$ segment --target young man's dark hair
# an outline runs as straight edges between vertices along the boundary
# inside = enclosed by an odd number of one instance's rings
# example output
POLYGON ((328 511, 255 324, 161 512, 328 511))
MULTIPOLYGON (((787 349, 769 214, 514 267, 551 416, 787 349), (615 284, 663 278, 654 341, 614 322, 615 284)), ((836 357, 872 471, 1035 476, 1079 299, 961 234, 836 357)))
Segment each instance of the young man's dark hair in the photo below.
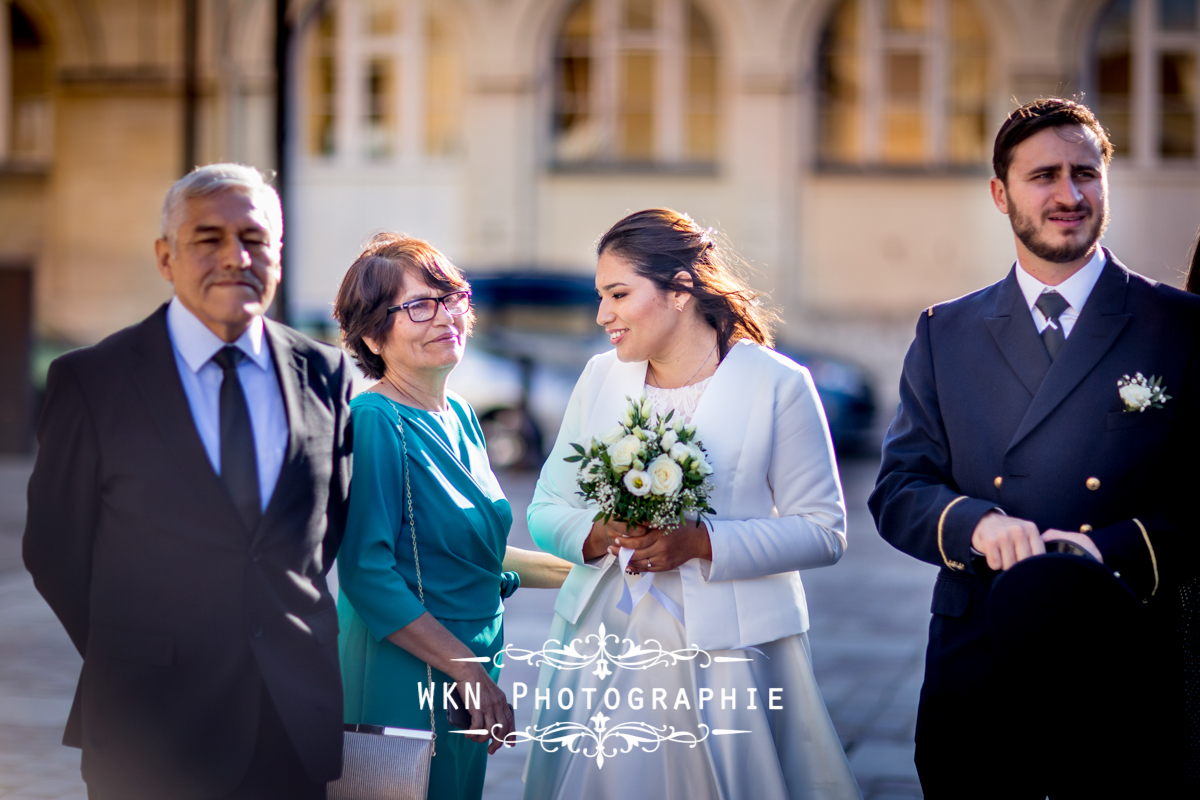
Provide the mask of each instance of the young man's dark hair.
POLYGON ((1062 98, 1051 97, 1038 99, 1022 106, 1011 113, 999 130, 995 141, 992 161, 995 176, 1005 183, 1015 149, 1021 143, 1043 129, 1079 125, 1089 130, 1096 135, 1106 168, 1111 162, 1114 149, 1107 133, 1089 108, 1077 102, 1062 98))

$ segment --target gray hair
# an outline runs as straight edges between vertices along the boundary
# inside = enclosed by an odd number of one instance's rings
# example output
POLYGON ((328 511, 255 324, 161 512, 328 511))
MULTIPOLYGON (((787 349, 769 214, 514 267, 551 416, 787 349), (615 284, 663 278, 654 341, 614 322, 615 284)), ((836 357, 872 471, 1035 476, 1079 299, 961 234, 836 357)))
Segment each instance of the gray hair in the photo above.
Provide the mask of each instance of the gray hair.
POLYGON ((184 202, 190 199, 209 195, 229 189, 244 191, 262 202, 275 243, 282 241, 283 223, 281 202, 277 192, 267 181, 267 177, 255 167, 232 163, 220 163, 197 167, 173 184, 164 198, 160 223, 160 236, 168 240, 173 248, 184 202))

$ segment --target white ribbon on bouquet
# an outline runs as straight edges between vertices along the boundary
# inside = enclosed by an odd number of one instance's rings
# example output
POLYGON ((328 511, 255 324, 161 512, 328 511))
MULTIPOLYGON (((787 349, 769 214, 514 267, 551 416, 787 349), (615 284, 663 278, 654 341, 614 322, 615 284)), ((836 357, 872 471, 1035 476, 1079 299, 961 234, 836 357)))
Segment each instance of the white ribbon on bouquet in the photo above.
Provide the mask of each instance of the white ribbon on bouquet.
POLYGON ((655 573, 647 572, 636 576, 625 573, 635 552, 632 548, 620 547, 619 564, 622 571, 623 583, 622 595, 617 605, 617 609, 628 615, 647 593, 661 604, 681 625, 685 625, 684 610, 680 605, 654 585, 655 573))

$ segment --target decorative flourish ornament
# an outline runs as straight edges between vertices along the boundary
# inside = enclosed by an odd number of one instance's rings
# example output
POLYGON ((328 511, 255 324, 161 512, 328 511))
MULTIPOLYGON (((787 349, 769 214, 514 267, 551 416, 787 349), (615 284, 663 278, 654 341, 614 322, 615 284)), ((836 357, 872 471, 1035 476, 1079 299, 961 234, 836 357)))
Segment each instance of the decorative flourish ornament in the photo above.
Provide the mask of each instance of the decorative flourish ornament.
MULTIPOLYGON (((498 663, 502 654, 506 663, 510 659, 538 666, 548 664, 557 669, 576 670, 595 665, 594 675, 604 678, 611 673, 610 664, 622 669, 645 670, 659 665, 674 666, 682 662, 696 660, 699 667, 706 668, 715 661, 709 653, 695 646, 673 651, 664 650, 658 641, 651 639, 639 645, 629 638, 621 640, 617 635, 608 633, 602 623, 597 633, 564 644, 558 640, 549 640, 541 650, 525 650, 509 644, 494 658, 498 663)), ((718 662, 730 659, 717 657, 718 662)))
POLYGON ((665 742, 681 743, 693 748, 710 736, 741 733, 748 731, 712 729, 701 723, 701 735, 688 731, 678 731, 672 726, 656 727, 643 722, 626 722, 607 728, 608 717, 599 712, 590 719, 595 728, 576 722, 559 722, 543 728, 531 726, 522 731, 512 731, 502 740, 506 745, 532 741, 539 743, 546 752, 555 752, 563 748, 596 759, 598 769, 602 768, 606 759, 631 751, 636 747, 645 752, 654 752, 665 742))

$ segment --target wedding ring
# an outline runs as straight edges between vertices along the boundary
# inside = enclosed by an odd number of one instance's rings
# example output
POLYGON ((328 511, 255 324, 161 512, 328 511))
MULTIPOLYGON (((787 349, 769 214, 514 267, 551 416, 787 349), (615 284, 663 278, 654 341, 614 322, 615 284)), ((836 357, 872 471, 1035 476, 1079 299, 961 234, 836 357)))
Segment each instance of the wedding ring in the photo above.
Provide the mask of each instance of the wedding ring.
POLYGON ((652 564, 648 559, 647 562, 647 569, 652 568, 652 564))

